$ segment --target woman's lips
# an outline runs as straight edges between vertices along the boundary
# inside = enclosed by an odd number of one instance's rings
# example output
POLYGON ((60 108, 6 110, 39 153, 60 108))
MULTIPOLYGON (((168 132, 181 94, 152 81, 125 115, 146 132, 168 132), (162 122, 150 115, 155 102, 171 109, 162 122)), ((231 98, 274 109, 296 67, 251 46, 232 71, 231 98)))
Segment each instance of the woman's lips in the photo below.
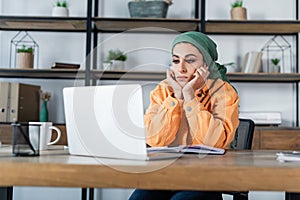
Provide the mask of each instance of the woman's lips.
POLYGON ((187 81, 188 77, 186 76, 178 76, 176 77, 177 81, 187 81))

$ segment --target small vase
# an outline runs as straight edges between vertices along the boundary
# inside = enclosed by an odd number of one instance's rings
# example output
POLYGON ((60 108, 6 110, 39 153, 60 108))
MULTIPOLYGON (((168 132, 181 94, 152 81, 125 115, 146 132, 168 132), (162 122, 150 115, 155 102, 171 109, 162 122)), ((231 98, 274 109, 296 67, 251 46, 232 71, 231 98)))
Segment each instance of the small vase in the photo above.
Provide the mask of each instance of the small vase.
POLYGON ((69 12, 68 8, 62 7, 53 7, 52 14, 52 16, 63 17, 67 17, 69 16, 69 12))
POLYGON ((47 101, 43 100, 40 112, 40 122, 48 122, 48 114, 47 101))
POLYGON ((235 7, 237 8, 232 8, 231 11, 231 19, 234 20, 247 20, 247 12, 246 8, 242 7, 235 7))

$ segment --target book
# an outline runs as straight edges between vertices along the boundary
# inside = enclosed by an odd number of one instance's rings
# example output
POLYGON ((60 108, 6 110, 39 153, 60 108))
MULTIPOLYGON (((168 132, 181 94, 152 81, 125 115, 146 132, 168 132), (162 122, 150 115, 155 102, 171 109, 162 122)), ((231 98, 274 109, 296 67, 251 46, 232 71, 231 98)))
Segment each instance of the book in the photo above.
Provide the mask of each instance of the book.
POLYGON ((51 68, 52 69, 78 69, 80 68, 80 64, 64 63, 54 62, 51 68))
POLYGON ((215 154, 222 155, 225 153, 225 149, 215 147, 204 145, 181 145, 177 146, 171 147, 166 146, 160 147, 148 147, 147 150, 148 154, 150 152, 156 152, 173 153, 185 153, 204 154, 215 154))
POLYGON ((247 52, 244 58, 241 72, 248 73, 258 73, 260 71, 261 67, 262 56, 262 52, 259 52, 253 51, 251 52, 247 52))
POLYGON ((276 154, 277 156, 277 160, 281 162, 300 162, 300 151, 285 151, 281 152, 277 152, 276 154))

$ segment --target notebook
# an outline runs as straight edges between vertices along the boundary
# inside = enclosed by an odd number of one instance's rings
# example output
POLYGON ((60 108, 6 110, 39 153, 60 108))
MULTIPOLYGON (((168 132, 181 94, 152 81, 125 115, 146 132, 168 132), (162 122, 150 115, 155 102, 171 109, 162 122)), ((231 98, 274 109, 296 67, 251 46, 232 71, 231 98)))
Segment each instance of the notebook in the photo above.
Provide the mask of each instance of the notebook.
POLYGON ((69 87, 63 89, 64 107, 68 143, 70 155, 77 155, 110 158, 142 160, 169 159, 177 158, 181 155, 177 154, 156 152, 147 153, 145 132, 144 129, 144 120, 142 87, 137 84, 130 84, 126 85, 105 85, 99 86, 69 87))

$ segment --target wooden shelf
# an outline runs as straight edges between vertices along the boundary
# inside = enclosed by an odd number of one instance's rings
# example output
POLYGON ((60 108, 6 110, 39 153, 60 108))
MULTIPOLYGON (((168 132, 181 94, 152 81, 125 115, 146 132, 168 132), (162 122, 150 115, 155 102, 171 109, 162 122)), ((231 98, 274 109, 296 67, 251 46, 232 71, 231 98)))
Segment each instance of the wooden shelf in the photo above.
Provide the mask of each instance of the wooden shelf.
POLYGON ((228 73, 228 77, 230 81, 235 82, 281 82, 279 83, 285 82, 287 83, 300 82, 300 74, 296 73, 228 73))
POLYGON ((98 80, 102 79, 100 80, 150 80, 159 81, 165 79, 166 75, 165 76, 166 73, 165 72, 139 71, 116 70, 117 71, 103 70, 94 70, 92 71, 93 77, 94 79, 98 80))
POLYGON ((12 16, 0 16, 0 30, 19 30, 42 31, 64 31, 81 32, 86 31, 86 18, 80 17, 34 17, 30 16, 26 17, 12 16))
POLYGON ((107 18, 96 17, 94 20, 97 29, 102 32, 117 32, 130 30, 138 28, 142 28, 144 29, 137 32, 143 32, 141 31, 150 32, 164 32, 164 31, 168 33, 177 31, 181 32, 190 31, 194 31, 199 30, 200 19, 181 19, 159 18, 107 18), (160 28, 168 29, 170 30, 163 30, 160 28), (154 26, 157 29, 153 29, 154 26))
MULTIPOLYGON (((9 69, 2 68, 0 71, 0 78, 24 78, 47 79, 84 79, 86 71, 82 70, 77 70, 69 69, 71 70, 59 69, 15 69, 7 68, 9 69)), ((149 80, 158 81, 162 80, 166 78, 166 73, 162 71, 159 72, 155 71, 138 71, 116 70, 91 70, 92 78, 96 80, 149 80)), ((233 73, 228 73, 227 75, 231 82, 268 82, 293 83, 300 82, 300 74, 296 73, 233 73)))
MULTIPOLYGON (((287 83, 300 82, 300 74, 296 73, 228 73, 227 75, 231 82, 276 82, 287 83)), ((153 80, 158 81, 162 80, 166 78, 166 73, 164 72, 156 72, 148 71, 150 72, 142 71, 130 71, 122 70, 114 71, 104 70, 106 71, 100 70, 93 70, 93 75, 94 79, 109 80, 109 79, 114 80, 153 80)))
POLYGON ((0 69, 0 78, 25 78, 44 79, 84 79, 85 77, 85 71, 81 70, 74 70, 46 69, 2 69, 4 68, 0 69))
POLYGON ((205 32, 209 34, 269 34, 297 34, 300 30, 300 21, 298 20, 283 20, 285 21, 279 20, 251 20, 243 21, 223 20, 208 20, 205 24, 205 32))

